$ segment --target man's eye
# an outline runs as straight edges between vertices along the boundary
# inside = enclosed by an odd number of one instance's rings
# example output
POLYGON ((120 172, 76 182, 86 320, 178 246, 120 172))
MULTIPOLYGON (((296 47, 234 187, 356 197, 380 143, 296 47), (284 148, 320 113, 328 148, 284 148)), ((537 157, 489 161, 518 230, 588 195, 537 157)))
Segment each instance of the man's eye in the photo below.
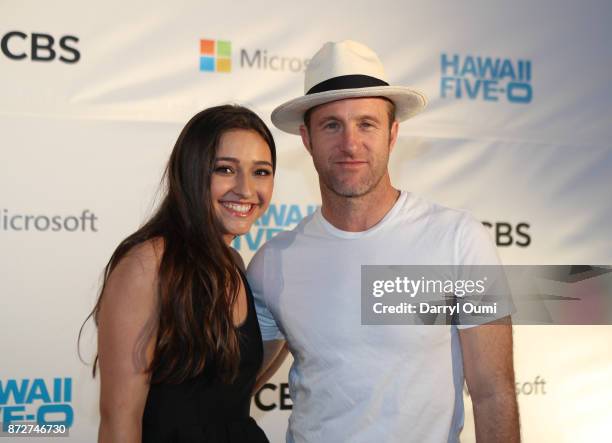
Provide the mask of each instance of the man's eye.
POLYGON ((367 122, 362 122, 361 125, 362 128, 367 129, 375 128, 375 125, 371 122, 369 122, 365 121, 367 122))
POLYGON ((336 122, 329 122, 324 125, 325 130, 326 129, 329 129, 334 130, 338 128, 339 126, 340 125, 336 122))

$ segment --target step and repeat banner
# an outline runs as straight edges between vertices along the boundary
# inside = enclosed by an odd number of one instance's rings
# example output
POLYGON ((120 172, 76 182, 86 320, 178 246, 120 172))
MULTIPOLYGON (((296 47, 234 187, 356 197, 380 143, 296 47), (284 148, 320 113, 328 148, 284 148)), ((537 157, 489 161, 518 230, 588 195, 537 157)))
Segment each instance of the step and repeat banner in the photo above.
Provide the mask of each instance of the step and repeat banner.
MULTIPOLYGON (((269 125, 272 108, 303 93, 303 73, 309 59, 326 41, 352 39, 363 42, 379 53, 391 82, 423 91, 431 101, 423 114, 402 124, 390 168, 395 185, 449 206, 468 209, 487 226, 504 264, 612 265, 612 89, 610 83, 612 68, 612 4, 605 1, 428 2, 424 1, 313 1, 302 3, 269 0, 239 3, 196 1, 169 2, 109 1, 97 4, 75 1, 40 2, 4 0, 0 1, 0 251, 0 422, 25 420, 68 425, 71 442, 92 442, 97 436, 99 380, 91 377, 91 364, 96 351, 95 326, 88 322, 81 343, 82 363, 77 352, 77 333, 97 299, 102 269, 119 241, 137 228, 155 207, 163 168, 179 132, 188 119, 202 108, 230 102, 252 107, 269 125)), ((608 442, 612 431, 612 326, 516 326, 515 331, 516 390, 519 401, 524 442, 608 442)), ((233 243, 247 261, 268 238, 293 227, 321 204, 316 173, 298 137, 273 130, 278 145, 278 168, 273 204, 251 231, 233 243)), ((282 442, 292 405, 287 380, 290 358, 272 380, 253 398, 252 413, 273 442, 282 442)), ((470 399, 466 390, 464 442, 475 441, 470 399)))

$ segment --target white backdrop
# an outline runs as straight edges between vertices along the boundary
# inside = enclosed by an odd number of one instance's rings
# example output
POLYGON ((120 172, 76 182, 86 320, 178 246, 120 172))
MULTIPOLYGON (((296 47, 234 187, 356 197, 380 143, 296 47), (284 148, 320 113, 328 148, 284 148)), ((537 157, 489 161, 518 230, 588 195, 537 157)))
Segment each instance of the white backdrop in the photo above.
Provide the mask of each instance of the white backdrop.
MULTIPOLYGON (((253 108, 267 123, 273 107, 302 93, 303 66, 325 41, 351 38, 365 43, 379 53, 392 83, 412 86, 428 95, 431 103, 423 114, 402 125, 400 139, 391 161, 393 183, 449 206, 469 209, 489 226, 505 264, 612 264, 612 146, 612 89, 609 84, 612 67, 612 5, 605 1, 428 2, 422 1, 313 1, 300 4, 271 0, 231 4, 190 0, 173 6, 166 2, 36 2, 4 0, 0 1, 0 137, 2 153, 0 168, 0 268, 0 422, 22 417, 71 422, 69 441, 86 442, 96 440, 98 384, 76 354, 76 334, 95 301, 102 269, 115 246, 151 213, 162 171, 179 131, 191 115, 206 107, 233 101, 253 108), (230 72, 200 70, 200 40, 229 41, 230 72)), ((528 442, 578 442, 607 441, 612 431, 612 326, 521 326, 515 328, 516 371, 523 439, 528 442)), ((316 174, 298 138, 275 130, 279 162, 273 205, 267 215, 237 246, 247 261, 268 235, 293 226, 320 203, 316 174)), ((253 404, 252 412, 274 443, 283 440, 291 403, 286 388, 288 361, 253 404)), ((95 353, 95 331, 90 323, 83 341, 84 357, 91 362, 95 353)), ((466 424, 461 441, 474 441, 469 398, 466 394, 466 424)))

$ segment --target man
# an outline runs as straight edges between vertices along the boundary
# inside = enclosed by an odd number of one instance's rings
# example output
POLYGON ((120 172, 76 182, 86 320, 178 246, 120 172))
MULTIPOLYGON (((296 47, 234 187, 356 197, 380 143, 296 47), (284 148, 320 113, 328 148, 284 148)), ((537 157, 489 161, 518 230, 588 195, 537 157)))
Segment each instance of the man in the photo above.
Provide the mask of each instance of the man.
POLYGON ((361 266, 372 264, 399 265, 471 265, 499 263, 496 252, 483 225, 465 212, 445 208, 393 187, 388 172, 388 160, 398 135, 399 122, 421 111, 427 102, 422 94, 404 87, 389 86, 377 54, 358 42, 346 41, 326 44, 310 61, 305 76, 305 95, 279 106, 272 114, 272 122, 283 131, 300 135, 319 175, 322 204, 320 210, 303 220, 293 231, 281 233, 264 245, 250 263, 248 274, 256 301, 265 346, 264 377, 277 367, 286 343, 294 359, 289 378, 293 407, 287 433, 287 442, 456 442, 463 423, 462 391, 464 375, 473 401, 478 442, 512 442, 520 440, 512 358, 512 336, 509 318, 476 327, 436 326, 370 326, 361 324, 361 266))

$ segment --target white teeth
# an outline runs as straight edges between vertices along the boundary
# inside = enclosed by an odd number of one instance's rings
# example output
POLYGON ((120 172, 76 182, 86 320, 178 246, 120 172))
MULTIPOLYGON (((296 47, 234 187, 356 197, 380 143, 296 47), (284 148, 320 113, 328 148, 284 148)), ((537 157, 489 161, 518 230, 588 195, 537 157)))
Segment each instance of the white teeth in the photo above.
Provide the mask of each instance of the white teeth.
POLYGON ((241 204, 229 202, 222 202, 222 205, 227 208, 232 210, 233 211, 241 213, 248 213, 251 209, 253 205, 251 204, 241 204))

